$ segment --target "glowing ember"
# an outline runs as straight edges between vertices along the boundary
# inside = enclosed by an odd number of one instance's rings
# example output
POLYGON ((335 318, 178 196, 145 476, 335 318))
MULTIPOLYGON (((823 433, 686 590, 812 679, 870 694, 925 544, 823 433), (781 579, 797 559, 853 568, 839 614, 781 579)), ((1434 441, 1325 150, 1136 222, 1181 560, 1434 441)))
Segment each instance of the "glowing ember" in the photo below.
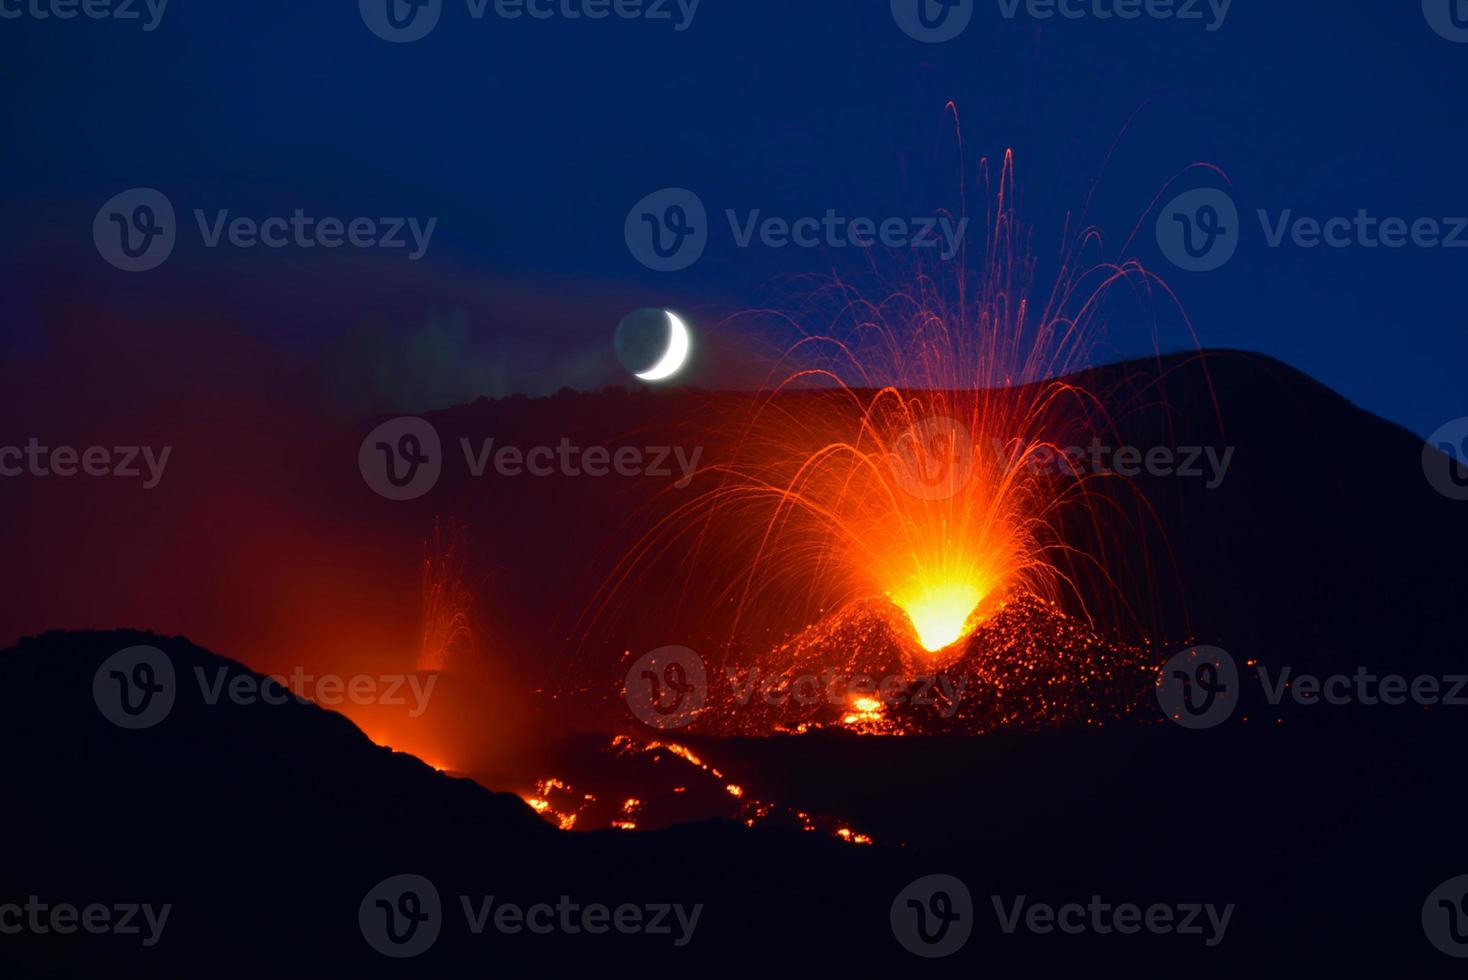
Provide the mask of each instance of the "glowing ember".
POLYGON ((857 697, 852 702, 854 710, 844 715, 840 721, 843 725, 860 730, 865 727, 881 721, 883 706, 881 701, 871 697, 857 697))
POLYGON ((521 794, 530 807, 552 825, 562 830, 595 831, 606 829, 626 831, 657 830, 688 820, 733 819, 748 827, 765 826, 828 834, 850 843, 870 843, 870 837, 852 830, 848 822, 832 816, 799 810, 758 798, 744 783, 731 781, 716 767, 682 744, 645 740, 617 734, 597 751, 614 757, 610 759, 583 758, 569 780, 552 777, 536 781, 533 789, 521 794), (585 781, 611 779, 622 785, 638 785, 638 795, 600 791, 604 803, 596 803, 598 794, 584 793, 585 781))
POLYGON ((578 817, 595 798, 592 794, 577 794, 569 784, 557 778, 548 778, 537 781, 533 794, 522 794, 522 799, 536 812, 563 830, 571 830, 575 825, 578 817))

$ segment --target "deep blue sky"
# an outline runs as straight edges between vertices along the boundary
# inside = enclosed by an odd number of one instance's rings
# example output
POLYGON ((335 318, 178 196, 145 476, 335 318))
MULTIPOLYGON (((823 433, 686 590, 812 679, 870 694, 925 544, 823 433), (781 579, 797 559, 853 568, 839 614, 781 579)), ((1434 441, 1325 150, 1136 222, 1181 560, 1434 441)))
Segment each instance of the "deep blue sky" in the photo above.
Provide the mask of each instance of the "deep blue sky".
MULTIPOLYGON (((702 0, 690 30, 647 21, 471 20, 463 0, 447 0, 438 29, 418 43, 389 45, 366 29, 354 0, 234 4, 173 0, 155 32, 121 22, 0 20, 6 140, 0 157, 5 335, 23 349, 44 342, 48 312, 59 296, 146 318, 155 305, 202 310, 281 347, 311 356, 374 316, 401 329, 456 311, 480 345, 518 350, 503 384, 539 391, 584 379, 584 360, 610 356, 614 320, 632 306, 674 304, 707 318, 769 302, 778 276, 829 268, 830 256, 796 249, 738 248, 718 229, 704 259, 685 272, 653 273, 633 260, 622 237, 626 212, 644 194, 671 185, 694 189, 717 216, 727 207, 783 215, 915 216, 957 204, 960 174, 944 101, 959 105, 967 163, 1015 149, 1022 217, 1033 225, 1042 261, 1056 253, 1064 220, 1101 178, 1089 216, 1116 249, 1171 178, 1196 160, 1227 171, 1246 224, 1238 256, 1220 271, 1188 274, 1166 265, 1148 228, 1133 252, 1176 287, 1204 345, 1258 349, 1298 366, 1370 409, 1424 434, 1468 410, 1460 378, 1468 357, 1467 250, 1267 249, 1253 211, 1415 218, 1468 215, 1467 48, 1431 31, 1417 3, 1235 0, 1220 30, 1180 21, 1005 20, 997 0, 979 0, 968 31, 946 44, 920 45, 896 28, 887 0, 702 0), (424 261, 200 249, 187 214, 194 206, 262 217, 301 206, 318 215, 436 215, 440 225, 424 261), (164 190, 187 223, 175 255, 161 269, 127 276, 101 262, 91 243, 92 218, 109 196, 136 185, 164 190)), ((1141 324, 1112 323, 1110 351, 1141 354, 1153 343, 1141 324)))

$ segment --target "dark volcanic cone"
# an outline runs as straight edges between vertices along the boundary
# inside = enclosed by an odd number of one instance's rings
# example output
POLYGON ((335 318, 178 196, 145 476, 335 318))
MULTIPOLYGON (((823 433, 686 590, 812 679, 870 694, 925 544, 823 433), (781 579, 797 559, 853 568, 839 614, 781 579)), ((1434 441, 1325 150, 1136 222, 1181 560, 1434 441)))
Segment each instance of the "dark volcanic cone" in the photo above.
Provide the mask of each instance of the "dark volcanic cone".
POLYGON ((711 711, 699 722, 700 731, 759 736, 837 728, 863 734, 977 734, 1006 728, 1030 731, 1105 725, 1131 716, 1151 695, 1158 659, 1148 649, 1114 644, 1052 603, 1027 593, 1013 593, 996 602, 969 635, 941 652, 923 650, 904 614, 885 597, 856 602, 840 610, 765 655, 751 671, 732 671, 716 681, 711 711))

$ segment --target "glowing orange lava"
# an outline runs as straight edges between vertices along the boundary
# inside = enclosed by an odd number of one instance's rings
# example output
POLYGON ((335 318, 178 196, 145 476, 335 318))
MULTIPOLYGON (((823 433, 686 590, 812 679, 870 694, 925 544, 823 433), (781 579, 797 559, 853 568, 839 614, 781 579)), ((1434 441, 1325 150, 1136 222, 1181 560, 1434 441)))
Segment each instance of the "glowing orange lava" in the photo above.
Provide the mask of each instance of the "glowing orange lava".
POLYGON ((905 592, 892 595, 893 600, 907 615, 923 647, 930 652, 937 652, 956 642, 966 633, 970 618, 987 591, 971 576, 942 576, 933 581, 917 580, 905 592))

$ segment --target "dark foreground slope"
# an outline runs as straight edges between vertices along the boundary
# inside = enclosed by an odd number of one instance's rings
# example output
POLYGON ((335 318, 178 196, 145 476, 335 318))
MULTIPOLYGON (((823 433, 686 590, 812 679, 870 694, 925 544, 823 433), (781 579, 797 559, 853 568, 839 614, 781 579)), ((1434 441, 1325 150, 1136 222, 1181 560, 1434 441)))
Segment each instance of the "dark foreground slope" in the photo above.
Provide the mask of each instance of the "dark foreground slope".
POLYGON ((1132 975, 1162 960, 1189 976, 1231 975, 1266 962, 1283 975, 1347 966, 1437 977, 1457 965, 1427 944, 1419 918, 1423 902, 1437 884, 1468 869, 1460 825, 1459 750, 1466 730, 1451 713, 1401 712, 1372 724, 1238 725, 1191 733, 1171 725, 980 739, 820 737, 696 744, 700 751, 766 759, 798 789, 862 811, 877 844, 858 848, 818 833, 755 831, 717 822, 646 834, 554 832, 519 802, 374 746, 341 717, 307 704, 207 703, 196 682, 222 667, 239 690, 257 690, 261 679, 182 640, 121 633, 51 633, 0 654, 0 736, 5 747, 5 842, 0 903, 166 904, 172 911, 154 946, 133 935, 0 934, 5 976, 461 976, 553 974, 572 968, 613 975, 670 970, 689 976, 842 974, 870 976, 918 967, 945 975, 1016 975, 1083 968, 1073 975, 1132 975), (1230 928, 1214 947, 1201 935, 1005 933, 993 903, 1010 908, 1020 895, 1028 902, 1234 904, 1230 928), (515 904, 702 905, 698 924, 684 947, 671 935, 473 933, 461 901, 477 909, 488 896, 515 904), (972 892, 972 939, 949 960, 925 964, 900 946, 890 918, 893 900, 907 883, 934 872, 959 876, 972 892), (176 705, 156 726, 128 732, 103 717, 92 682, 108 656, 139 643, 161 648, 175 671, 176 705), (364 933, 358 910, 379 882, 404 873, 424 876, 439 895, 438 939, 417 958, 398 960, 377 953, 364 933))
MULTIPOLYGON (((796 930, 783 906, 818 937, 861 915, 861 902, 829 892, 829 884, 851 874, 850 845, 791 833, 746 834, 736 825, 694 827, 654 836, 558 833, 515 797, 496 794, 373 744, 340 715, 293 700, 278 704, 207 698, 225 669, 224 690, 260 691, 263 678, 184 641, 131 632, 49 633, 0 654, 0 736, 5 747, 5 841, 0 902, 143 903, 174 906, 158 943, 144 949, 141 936, 0 935, 0 960, 17 968, 5 976, 134 976, 269 975, 524 975, 530 969, 613 963, 713 961, 741 947, 750 928, 796 930), (487 895, 525 906, 564 896, 581 904, 705 904, 691 943, 676 949, 673 936, 471 935, 459 898, 467 895, 476 910, 487 895), (358 923, 359 905, 382 879, 409 873, 427 877, 438 889, 445 919, 439 941, 418 959, 399 964, 371 949, 358 923), (125 731, 103 716, 92 683, 109 656, 140 643, 164 650, 174 672, 175 705, 160 722, 143 730, 125 731)), ((867 856, 866 869, 891 868, 898 855, 867 856)))

